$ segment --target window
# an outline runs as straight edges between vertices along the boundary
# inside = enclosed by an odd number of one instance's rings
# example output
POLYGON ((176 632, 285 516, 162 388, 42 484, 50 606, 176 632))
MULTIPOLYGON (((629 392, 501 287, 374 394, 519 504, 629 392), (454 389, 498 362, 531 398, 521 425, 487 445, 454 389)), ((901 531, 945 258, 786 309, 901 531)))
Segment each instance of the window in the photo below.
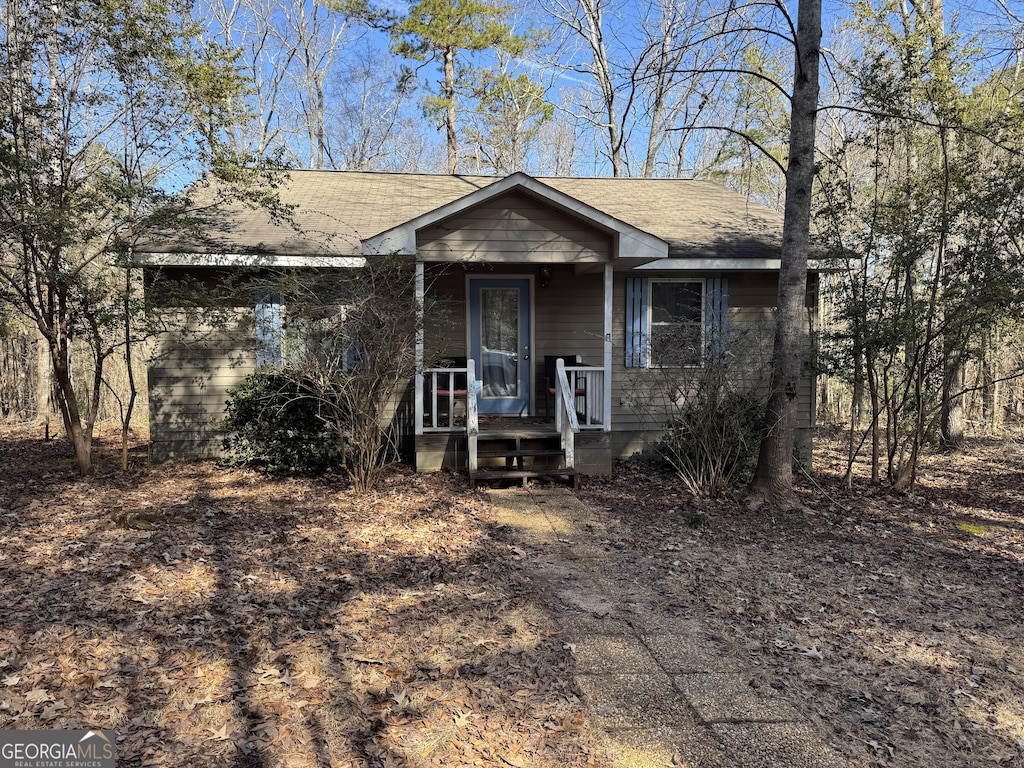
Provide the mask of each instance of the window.
POLYGON ((309 363, 308 357, 314 357, 344 370, 352 370, 355 359, 355 348, 345 331, 346 309, 342 307, 315 307, 304 312, 286 308, 279 293, 265 293, 257 298, 255 308, 256 366, 274 368, 304 366, 309 363))
POLYGON ((656 281, 652 280, 650 288, 649 321, 650 352, 649 361, 650 366, 696 366, 702 363, 704 356, 704 281, 656 281))
POLYGON ((706 279, 630 278, 626 280, 625 335, 625 368, 641 368, 663 366, 685 366, 718 365, 725 363, 728 334, 728 280, 724 277, 711 277, 706 279))
POLYGON ((255 310, 256 356, 257 367, 281 367, 283 360, 283 338, 284 334, 283 307, 280 294, 272 293, 265 293, 257 298, 255 310))

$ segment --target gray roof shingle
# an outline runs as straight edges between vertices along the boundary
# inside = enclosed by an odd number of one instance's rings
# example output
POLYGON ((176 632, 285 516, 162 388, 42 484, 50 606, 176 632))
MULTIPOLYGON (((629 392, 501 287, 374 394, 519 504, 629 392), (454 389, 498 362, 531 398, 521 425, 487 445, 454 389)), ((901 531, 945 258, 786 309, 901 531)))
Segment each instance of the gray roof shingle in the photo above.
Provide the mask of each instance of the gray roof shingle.
MULTIPOLYGON (((264 209, 235 203, 209 210, 203 216, 201 238, 170 234, 141 245, 139 250, 154 253, 260 253, 282 255, 310 254, 347 256, 360 254, 360 242, 499 180, 486 176, 292 170, 280 185, 280 201, 295 207, 294 226, 276 219, 264 209)), ((783 216, 717 184, 707 181, 662 179, 536 177, 538 181, 669 243, 669 257, 778 258, 783 216)))

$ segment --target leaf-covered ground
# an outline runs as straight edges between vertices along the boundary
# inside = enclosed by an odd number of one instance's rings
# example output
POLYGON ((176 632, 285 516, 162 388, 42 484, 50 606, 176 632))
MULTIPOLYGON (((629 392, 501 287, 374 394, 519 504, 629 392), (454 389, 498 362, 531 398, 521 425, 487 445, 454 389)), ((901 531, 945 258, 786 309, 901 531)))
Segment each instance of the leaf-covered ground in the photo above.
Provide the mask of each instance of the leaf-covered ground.
MULTIPOLYGON (((380 492, 360 500, 329 480, 275 480, 210 464, 138 466, 123 475, 107 457, 95 479, 77 479, 67 444, 0 427, 0 728, 109 728, 117 732, 122 766, 357 766, 494 765, 539 766, 607 764, 572 681, 574 665, 545 599, 521 576, 522 550, 496 525, 483 495, 471 493, 459 477, 395 472, 380 492)), ((748 514, 736 501, 693 502, 670 474, 643 464, 621 465, 612 480, 587 480, 581 495, 609 520, 604 546, 615 550, 642 594, 657 593, 660 609, 697 620, 710 643, 758 670, 753 683, 789 697, 856 766, 1024 766, 1024 447, 1010 442, 974 445, 966 455, 927 458, 917 492, 900 496, 860 481, 852 493, 838 486, 839 454, 819 449, 818 472, 800 493, 809 511, 774 517, 748 514)))
POLYGON ((453 476, 395 473, 379 493, 358 499, 330 481, 275 480, 210 464, 139 466, 124 475, 106 459, 95 479, 77 479, 67 446, 8 428, 0 436, 0 728, 109 728, 116 732, 121 766, 321 766, 462 765, 569 766, 595 763, 571 672, 571 658, 515 568, 516 552, 496 534, 484 501, 453 476))
POLYGON ((755 684, 779 691, 812 719, 856 766, 1024 766, 1024 445, 1012 442, 975 443, 965 455, 927 457, 916 492, 902 496, 858 480, 852 493, 840 488, 841 454, 826 444, 819 447, 815 485, 807 482, 800 495, 809 511, 782 516, 750 515, 737 502, 691 502, 671 476, 642 466, 624 466, 613 480, 586 483, 582 495, 617 522, 615 547, 632 553, 634 573, 657 588, 665 607, 698 620, 719 650, 736 654, 758 670, 755 684))

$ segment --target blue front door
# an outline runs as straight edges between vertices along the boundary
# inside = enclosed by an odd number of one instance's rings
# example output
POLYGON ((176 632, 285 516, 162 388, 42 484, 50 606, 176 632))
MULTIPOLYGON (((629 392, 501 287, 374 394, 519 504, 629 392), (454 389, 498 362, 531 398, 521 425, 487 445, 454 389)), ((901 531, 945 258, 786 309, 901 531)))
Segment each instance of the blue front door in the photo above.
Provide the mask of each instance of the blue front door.
POLYGON ((478 404, 480 413, 526 415, 530 413, 530 280, 522 278, 479 279, 471 278, 469 283, 470 339, 470 355, 476 362, 477 377, 480 382, 478 404))

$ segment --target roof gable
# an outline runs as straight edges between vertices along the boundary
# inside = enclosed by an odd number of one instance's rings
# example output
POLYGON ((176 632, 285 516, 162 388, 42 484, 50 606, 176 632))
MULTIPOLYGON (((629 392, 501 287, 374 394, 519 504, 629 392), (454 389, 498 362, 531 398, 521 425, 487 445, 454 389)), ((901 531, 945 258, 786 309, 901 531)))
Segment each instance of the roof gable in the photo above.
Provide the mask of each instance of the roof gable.
POLYGON ((614 250, 614 260, 638 264, 646 263, 668 257, 668 243, 660 238, 610 215, 524 173, 518 172, 468 193, 437 208, 363 240, 363 252, 367 255, 390 253, 417 254, 417 233, 443 223, 486 203, 516 192, 525 194, 588 225, 611 235, 617 246, 614 250))

